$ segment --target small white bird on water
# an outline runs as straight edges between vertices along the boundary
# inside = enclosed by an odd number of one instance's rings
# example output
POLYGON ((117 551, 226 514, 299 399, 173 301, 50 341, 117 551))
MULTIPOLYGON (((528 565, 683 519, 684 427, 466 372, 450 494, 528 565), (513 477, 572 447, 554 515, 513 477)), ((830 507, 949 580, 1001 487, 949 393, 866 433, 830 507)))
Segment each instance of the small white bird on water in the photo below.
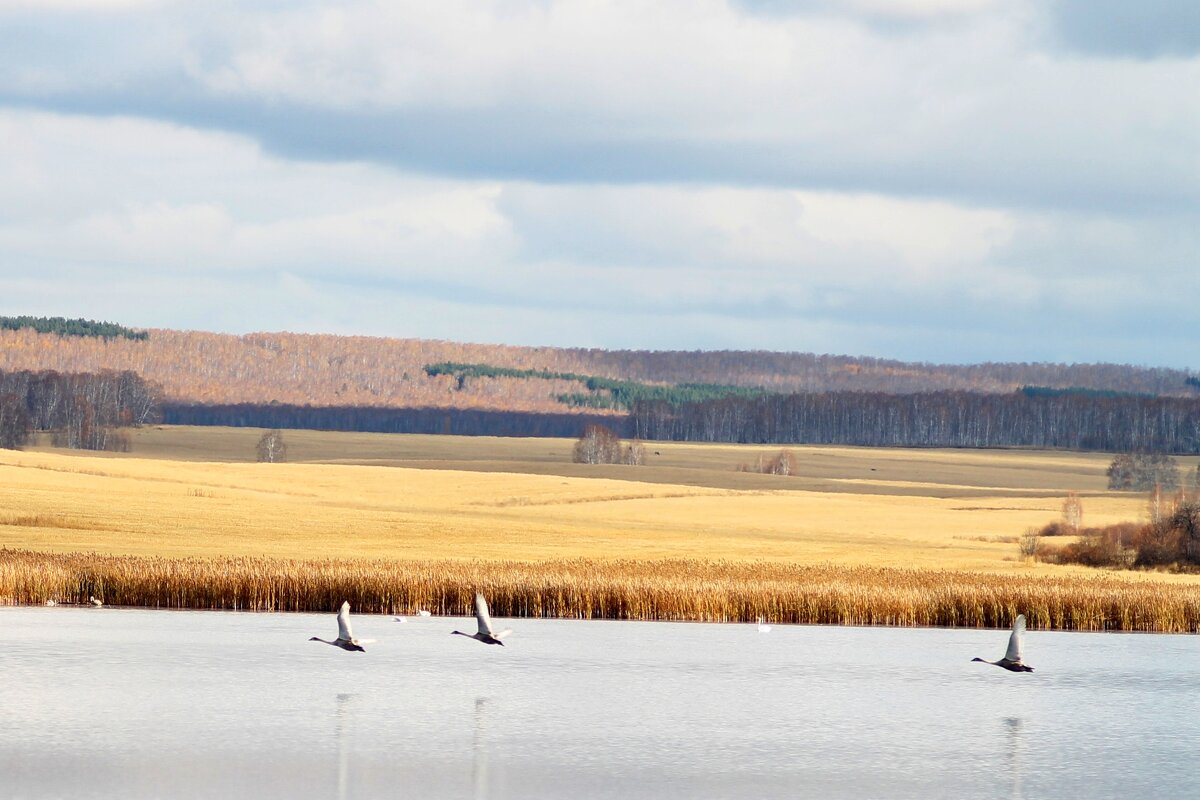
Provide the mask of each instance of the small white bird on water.
POLYGON ((765 620, 763 617, 759 617, 757 621, 757 628, 760 633, 768 633, 771 631, 771 627, 769 624, 765 624, 765 620))
POLYGON ((370 643, 375 640, 367 639, 361 640, 354 638, 349 621, 349 601, 344 601, 337 615, 339 634, 338 639, 331 641, 322 639, 318 637, 311 637, 309 641, 317 641, 332 645, 350 651, 366 652, 363 644, 370 643))
POLYGON ((417 615, 420 617, 431 617, 431 612, 427 610, 418 610, 417 615))
POLYGON ((972 659, 973 662, 980 662, 995 665, 1014 672, 1032 672, 1033 668, 1023 664, 1022 660, 1023 650, 1023 635, 1026 629, 1026 619, 1022 613, 1015 620, 1005 657, 997 661, 988 661, 977 657, 972 659))
POLYGON ((94 607, 103 607, 103 602, 93 596, 89 596, 89 603, 94 607))
POLYGON ((493 631, 487 604, 484 596, 480 593, 476 593, 474 601, 475 613, 478 628, 478 632, 473 635, 456 630, 452 631, 452 635, 462 635, 488 644, 503 645, 501 639, 511 633, 511 628, 498 632, 493 631))

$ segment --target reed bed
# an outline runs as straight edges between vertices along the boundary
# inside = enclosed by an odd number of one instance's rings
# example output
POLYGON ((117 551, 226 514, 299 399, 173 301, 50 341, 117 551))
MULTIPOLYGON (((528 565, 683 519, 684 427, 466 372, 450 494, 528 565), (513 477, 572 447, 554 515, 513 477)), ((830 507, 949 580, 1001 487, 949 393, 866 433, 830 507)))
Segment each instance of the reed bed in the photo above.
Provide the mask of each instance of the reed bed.
POLYGON ((414 613, 418 608, 449 615, 469 615, 474 591, 484 591, 496 616, 603 619, 747 622, 761 617, 775 623, 908 626, 1007 627, 1018 612, 1026 615, 1031 626, 1043 629, 1200 632, 1200 586, 1153 582, 1131 582, 1109 577, 1046 577, 869 567, 811 566, 692 560, 640 561, 565 560, 545 562, 370 561, 366 560, 314 561, 255 558, 184 559, 86 554, 52 554, 0 548, 0 604, 86 603, 92 595, 111 605, 174 608, 274 611, 333 611, 344 599, 362 613, 414 613))

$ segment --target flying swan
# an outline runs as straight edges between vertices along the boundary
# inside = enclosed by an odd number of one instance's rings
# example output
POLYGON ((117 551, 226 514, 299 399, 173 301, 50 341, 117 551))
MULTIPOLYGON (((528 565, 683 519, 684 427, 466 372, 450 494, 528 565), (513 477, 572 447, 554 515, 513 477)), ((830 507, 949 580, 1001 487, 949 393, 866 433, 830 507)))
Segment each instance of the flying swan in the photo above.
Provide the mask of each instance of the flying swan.
POLYGON ((1022 662, 1022 641, 1026 626, 1025 616, 1021 613, 1015 620, 1005 657, 997 661, 989 661, 976 657, 971 661, 992 664, 1014 672, 1032 672, 1033 668, 1026 665, 1022 662))
POLYGON ((511 633, 511 629, 506 629, 497 633, 493 631, 487 604, 484 596, 480 593, 476 593, 474 601, 475 613, 478 628, 478 632, 473 635, 456 630, 452 631, 452 635, 462 635, 485 643, 504 646, 501 639, 511 633))
POLYGON ((362 640, 354 638, 349 621, 349 602, 344 600, 337 615, 339 634, 338 638, 332 641, 325 640, 318 637, 311 637, 309 641, 318 641, 338 647, 348 651, 366 652, 363 644, 370 643, 375 640, 366 639, 362 640))

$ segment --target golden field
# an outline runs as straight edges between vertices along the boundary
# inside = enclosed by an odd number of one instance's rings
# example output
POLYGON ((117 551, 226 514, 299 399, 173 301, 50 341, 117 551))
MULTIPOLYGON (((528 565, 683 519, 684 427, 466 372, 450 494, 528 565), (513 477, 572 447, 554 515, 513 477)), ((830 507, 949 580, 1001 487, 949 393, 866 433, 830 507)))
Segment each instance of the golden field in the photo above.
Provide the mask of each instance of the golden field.
MULTIPOLYGON (((1016 537, 1059 516, 1065 494, 1079 492, 1088 526, 1141 518, 1144 497, 1105 491, 1108 455, 1033 451, 967 451, 794 447, 801 473, 790 478, 737 472, 737 465, 778 453, 779 447, 647 443, 648 464, 640 467, 594 467, 570 463, 570 440, 479 438, 285 431, 289 463, 259 464, 253 461, 259 429, 149 427, 135 432, 131 454, 85 455, 39 448, 0 452, 0 548, 33 552, 0 554, 0 597, 33 603, 40 595, 13 596, 17 561, 26 582, 69 563, 35 555, 81 553, 150 558, 136 562, 93 560, 132 585, 134 571, 179 573, 180 558, 211 583, 213 564, 288 582, 328 569, 358 578, 357 605, 389 611, 424 602, 455 609, 471 585, 491 585, 503 603, 533 602, 537 613, 596 615, 592 601, 542 602, 557 591, 536 575, 579 575, 611 582, 588 590, 599 597, 621 589, 614 607, 635 608, 637 595, 668 590, 625 579, 651 571, 678 591, 707 596, 733 579, 704 612, 681 600, 679 618, 745 618, 752 611, 787 620, 799 601, 784 588, 806 579, 790 570, 817 569, 826 585, 837 575, 872 575, 868 582, 909 582, 908 571, 945 573, 943 582, 993 586, 987 598, 962 601, 973 608, 996 605, 997 613, 944 612, 927 618, 909 610, 884 615, 911 624, 981 624, 1006 618, 1000 588, 1066 581, 1096 586, 1096 571, 1020 561, 1016 537), (460 577, 433 596, 422 596, 415 574, 431 586, 450 573, 460 577), (693 578, 715 567, 734 571, 720 580, 693 578), (519 587, 527 584, 543 587, 521 601, 519 587)), ((1102 580, 1123 592, 1175 593, 1184 605, 1200 599, 1200 576, 1103 572, 1102 580)), ((309 600, 217 603, 199 596, 185 604, 237 607, 323 607, 328 587, 344 579, 326 576, 326 590, 299 592, 309 600)), ((1052 612, 1049 604, 1044 624, 1076 626, 1067 612, 1052 612)), ((1176 614, 1164 629, 1189 629, 1191 616, 1176 614)), ((157 604, 144 587, 123 601, 157 604)), ((185 591, 159 575, 161 593, 185 591)), ((121 602, 118 586, 108 583, 108 602, 121 602)))

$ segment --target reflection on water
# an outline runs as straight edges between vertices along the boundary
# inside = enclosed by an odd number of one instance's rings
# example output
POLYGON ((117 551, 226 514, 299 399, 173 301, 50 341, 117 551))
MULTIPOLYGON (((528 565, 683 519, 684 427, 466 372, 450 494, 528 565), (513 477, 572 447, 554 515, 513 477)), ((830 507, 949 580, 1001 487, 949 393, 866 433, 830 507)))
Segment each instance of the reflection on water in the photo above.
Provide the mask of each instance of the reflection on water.
POLYGON ((0 607, 0 796, 22 798, 308 798, 378 798, 589 798, 909 798, 1200 797, 1190 758, 1200 719, 1200 638, 1029 632, 1025 645, 1039 672, 1026 674, 979 668, 969 658, 995 642, 996 632, 776 626, 764 637, 753 626, 522 620, 521 637, 504 648, 455 647, 447 633, 468 621, 427 618, 398 627, 389 617, 355 616, 356 632, 379 640, 365 655, 309 646, 309 631, 326 616, 0 607))
POLYGON ((474 703, 474 722, 472 746, 473 760, 473 800, 487 800, 487 764, 488 752, 487 731, 488 699, 483 697, 477 697, 474 703))
POLYGON ((1023 767, 1022 760, 1022 754, 1025 744, 1023 733, 1023 720, 1018 717, 1008 717, 1003 720, 1007 758, 1008 773, 1011 777, 1012 790, 1011 795, 1012 800, 1021 800, 1022 796, 1021 788, 1023 767))
POLYGON ((338 753, 337 796, 338 800, 347 800, 348 766, 350 748, 350 735, 348 731, 351 726, 355 695, 348 693, 338 693, 336 697, 336 705, 335 716, 338 753))

